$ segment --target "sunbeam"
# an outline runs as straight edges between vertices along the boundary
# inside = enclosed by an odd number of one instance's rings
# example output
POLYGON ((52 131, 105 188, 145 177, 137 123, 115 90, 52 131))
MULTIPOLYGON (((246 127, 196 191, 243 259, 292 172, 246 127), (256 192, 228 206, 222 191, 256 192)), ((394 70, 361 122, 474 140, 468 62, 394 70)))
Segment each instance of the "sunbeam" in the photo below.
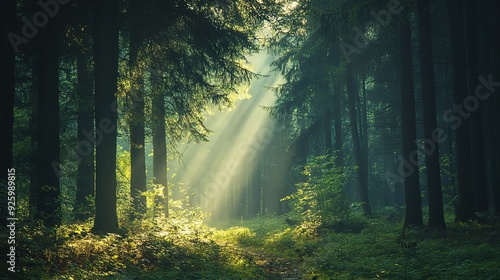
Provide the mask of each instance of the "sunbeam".
MULTIPOLYGON (((273 125, 268 113, 264 110, 263 106, 272 106, 276 98, 270 89, 282 82, 281 77, 272 71, 270 67, 273 57, 265 52, 248 57, 256 72, 264 77, 252 80, 249 90, 250 98, 238 101, 234 109, 228 112, 219 112, 207 117, 206 125, 214 132, 209 137, 209 142, 195 143, 188 144, 185 148, 181 164, 169 164, 169 171, 176 174, 174 183, 183 183, 190 197, 190 205, 199 207, 214 217, 223 218, 230 218, 232 209, 227 209, 231 204, 231 200, 238 201, 250 180, 258 158, 262 156, 265 149, 274 136, 273 125)), ((174 194, 179 198, 179 192, 174 190, 174 194)))

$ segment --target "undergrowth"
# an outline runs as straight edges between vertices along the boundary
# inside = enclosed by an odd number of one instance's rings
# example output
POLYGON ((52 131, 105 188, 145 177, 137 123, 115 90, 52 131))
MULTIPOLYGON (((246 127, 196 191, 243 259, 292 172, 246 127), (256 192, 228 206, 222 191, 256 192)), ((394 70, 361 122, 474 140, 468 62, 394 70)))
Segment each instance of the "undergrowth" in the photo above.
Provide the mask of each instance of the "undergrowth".
POLYGON ((500 279, 500 231, 498 221, 489 217, 482 217, 489 223, 455 223, 451 214, 447 218, 448 229, 435 231, 426 229, 407 229, 402 232, 404 209, 381 209, 371 217, 367 218, 355 212, 351 218, 333 226, 325 227, 304 222, 292 225, 288 223, 290 217, 259 218, 248 221, 239 221, 237 226, 225 228, 214 233, 214 238, 274 257, 284 257, 300 266, 306 279, 480 279, 500 279))
POLYGON ((16 275, 21 279, 265 279, 263 271, 239 251, 216 244, 212 237, 213 229, 203 225, 200 219, 196 219, 191 215, 156 221, 142 220, 129 225, 122 235, 110 234, 100 236, 91 234, 92 221, 60 227, 52 237, 40 227, 33 225, 27 225, 21 230, 19 235, 24 237, 18 242, 22 244, 20 270, 16 275))
POLYGON ((90 233, 91 222, 59 227, 55 236, 43 231, 43 227, 35 224, 25 224, 19 231, 21 248, 19 252, 20 266, 19 279, 271 279, 264 269, 258 265, 259 259, 282 258, 301 268, 304 279, 495 279, 500 276, 500 234, 498 220, 486 215, 482 217, 483 223, 455 223, 452 216, 447 217, 448 230, 432 231, 425 229, 401 229, 403 222, 403 210, 383 209, 368 218, 354 212, 349 219, 328 227, 313 223, 296 220, 296 216, 287 216, 259 218, 207 225, 202 222, 202 217, 188 212, 168 220, 142 220, 128 225, 122 235, 113 234, 98 236, 90 233))

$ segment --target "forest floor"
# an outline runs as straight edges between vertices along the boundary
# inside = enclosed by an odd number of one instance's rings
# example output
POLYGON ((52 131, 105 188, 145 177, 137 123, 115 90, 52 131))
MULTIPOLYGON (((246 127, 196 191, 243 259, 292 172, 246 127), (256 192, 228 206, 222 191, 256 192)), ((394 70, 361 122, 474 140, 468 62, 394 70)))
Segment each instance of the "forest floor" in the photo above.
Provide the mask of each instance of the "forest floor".
POLYGON ((300 264, 298 261, 289 259, 284 257, 280 257, 270 256, 262 252, 254 252, 248 251, 252 256, 255 260, 255 262, 258 266, 262 267, 269 276, 269 278, 273 278, 289 280, 298 280, 303 279, 303 275, 300 269, 300 264))
POLYGON ((448 229, 443 231, 430 231, 426 229, 409 229, 402 232, 403 212, 399 209, 383 209, 368 219, 359 215, 328 228, 308 223, 289 222, 291 217, 271 217, 205 224, 189 215, 180 216, 165 223, 154 223, 150 221, 140 221, 124 229, 128 233, 121 235, 111 234, 104 236, 97 236, 89 233, 92 223, 67 225, 58 229, 56 244, 48 239, 42 228, 32 224, 24 224, 19 231, 19 255, 20 272, 13 277, 0 279, 215 279, 428 279, 500 279, 500 223, 498 218, 487 216, 481 217, 481 222, 455 223, 452 216, 447 216, 448 229))

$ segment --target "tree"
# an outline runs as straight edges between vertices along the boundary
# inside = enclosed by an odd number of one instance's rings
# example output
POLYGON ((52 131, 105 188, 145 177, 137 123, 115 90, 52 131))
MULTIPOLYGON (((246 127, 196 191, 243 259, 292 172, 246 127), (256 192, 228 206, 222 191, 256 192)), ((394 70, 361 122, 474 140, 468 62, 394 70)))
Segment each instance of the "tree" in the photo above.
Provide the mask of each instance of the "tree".
POLYGON ((342 150, 343 146, 342 133, 342 120, 341 107, 342 109, 341 102, 341 91, 340 86, 336 85, 335 84, 333 92, 333 109, 332 107, 334 123, 335 138, 335 142, 334 147, 336 159, 335 160, 335 166, 343 166, 343 157, 342 150))
MULTIPOLYGON (((470 123, 468 119, 455 114, 454 118, 455 122, 453 127, 456 132, 456 153, 458 186, 458 201, 456 217, 459 221, 467 221, 476 219, 474 205, 473 175, 471 166, 472 160, 470 151, 471 147, 470 123)), ((453 94, 455 104, 462 104, 467 97, 467 73, 465 57, 466 57, 464 28, 463 1, 458 4, 454 1, 448 0, 447 4, 450 21, 450 35, 452 48, 453 76, 453 94)))
POLYGON ((95 144, 93 139, 95 139, 94 118, 94 87, 92 47, 91 27, 92 17, 92 2, 79 1, 69 12, 71 12, 68 24, 66 39, 68 42, 68 57, 72 60, 76 60, 76 74, 77 78, 76 93, 76 111, 77 116, 76 139, 77 143, 76 147, 77 159, 76 190, 75 205, 73 210, 75 221, 84 221, 93 216, 94 212, 93 206, 95 177, 95 144))
POLYGON ((351 134, 353 145, 354 155, 357 167, 358 181, 358 194, 360 198, 360 202, 364 205, 362 205, 363 211, 365 215, 369 215, 371 212, 371 208, 368 196, 368 170, 362 157, 361 147, 361 143, 357 126, 357 122, 355 104, 355 97, 358 93, 357 88, 352 70, 352 64, 348 63, 346 66, 346 75, 347 97, 348 104, 349 110, 349 118, 350 122, 351 134))
POLYGON ((144 212, 146 208, 146 198, 143 194, 146 190, 146 173, 145 150, 144 106, 144 85, 143 72, 141 68, 139 58, 142 41, 141 31, 142 27, 141 20, 138 13, 141 11, 140 2, 136 0, 130 0, 130 28, 129 30, 130 34, 129 79, 131 79, 131 91, 129 95, 130 112, 128 121, 130 132, 131 179, 130 182, 130 191, 134 205, 134 209, 131 213, 132 219, 137 218, 137 215, 144 212))
MULTIPOLYGON (((483 135, 482 104, 478 99, 477 109, 470 113, 470 125, 472 168, 473 176, 474 202, 475 212, 484 212, 488 211, 488 205, 487 188, 485 174, 485 168, 483 147, 484 139, 483 135)), ((474 99, 478 81, 477 79, 479 71, 478 66, 477 39, 476 30, 475 1, 468 0, 464 0, 465 6, 465 33, 467 76, 467 86, 468 96, 474 99)))
MULTIPOLYGON (((408 16, 403 15, 400 25, 399 36, 400 60, 400 84, 402 120, 402 146, 403 160, 409 165, 405 171, 405 177, 404 181, 405 189, 406 213, 405 218, 405 226, 423 226, 422 208, 418 167, 418 159, 416 141, 417 137, 416 128, 416 116, 414 90, 412 53, 411 52, 411 28, 408 16)), ((406 14, 406 11, 402 13, 406 14)))
MULTIPOLYGON (((429 9, 429 0, 420 0, 417 2, 419 31, 418 35, 419 43, 419 50, 421 74, 422 93, 424 113, 424 139, 434 139, 433 133, 437 130, 435 84, 432 45, 432 36, 431 23, 429 9)), ((429 205, 429 217, 428 226, 435 228, 445 228, 444 212, 443 208, 439 150, 439 144, 436 142, 428 144, 432 146, 426 148, 431 152, 425 156, 427 176, 427 182, 429 205)))
MULTIPOLYGON (((489 39, 493 37, 491 51, 491 67, 492 75, 497 81, 500 76, 500 53, 497 51, 500 47, 500 38, 494 35, 500 32, 500 2, 491 0, 489 5, 490 9, 490 17, 491 31, 488 35, 489 39)), ((497 144, 500 140, 500 125, 496 122, 492 122, 493 126, 492 132, 493 136, 493 151, 494 163, 492 167, 492 172, 497 178, 497 179, 492 186, 492 192, 494 212, 498 215, 500 215, 500 176, 499 178, 500 170, 500 148, 497 144)), ((500 114, 497 109, 500 103, 500 97, 496 94, 492 94, 490 108, 492 108, 491 117, 494 120, 499 120, 500 114)), ((496 91, 498 91, 497 87, 496 91)))
POLYGON ((96 130, 96 187, 94 232, 101 233, 115 232, 118 228, 116 205, 116 150, 117 128, 117 107, 116 98, 118 66, 118 30, 119 0, 111 0, 104 2, 94 1, 94 44, 95 108, 96 130))
POLYGON ((61 224, 60 185, 59 163, 60 159, 60 138, 59 124, 60 120, 59 105, 59 53, 62 43, 63 30, 61 17, 56 17, 53 22, 50 22, 45 28, 40 30, 37 44, 38 54, 38 122, 37 133, 38 147, 37 178, 38 182, 36 196, 37 194, 36 212, 37 218, 42 221, 46 226, 51 227, 61 224))
MULTIPOLYGON (((0 3, 0 34, 1 38, 0 53, 0 61, 2 61, 0 68, 0 136, 0 177, 1 197, 3 201, 7 201, 7 198, 4 199, 4 192, 6 195, 8 176, 8 170, 13 167, 13 136, 14 114, 15 77, 15 52, 7 39, 7 33, 15 31, 16 0, 7 0, 0 3)), ((0 207, 1 211, 0 217, 5 220, 7 208, 5 203, 0 207)))

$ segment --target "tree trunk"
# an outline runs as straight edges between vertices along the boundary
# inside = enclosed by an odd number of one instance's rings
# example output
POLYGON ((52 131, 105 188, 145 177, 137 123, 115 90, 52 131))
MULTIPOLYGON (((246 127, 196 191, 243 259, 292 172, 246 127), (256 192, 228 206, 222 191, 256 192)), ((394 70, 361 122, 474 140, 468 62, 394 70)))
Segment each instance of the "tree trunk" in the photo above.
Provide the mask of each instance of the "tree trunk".
POLYGON ((58 17, 42 30, 40 30, 38 46, 38 127, 37 131, 38 149, 38 155, 37 168, 38 176, 36 217, 44 222, 45 226, 52 227, 61 224, 60 183, 59 164, 60 158, 60 147, 59 124, 60 120, 59 111, 59 50, 61 47, 62 32, 60 18, 58 17))
POLYGON ((38 102, 37 78, 38 68, 37 64, 38 60, 36 57, 33 57, 31 61, 31 73, 30 102, 31 102, 30 107, 31 108, 29 124, 30 128, 30 137, 31 135, 30 144, 30 175, 29 198, 29 214, 30 218, 35 219, 37 207, 36 208, 37 200, 37 185, 38 187, 37 178, 38 174, 37 169, 37 161, 38 143, 37 138, 38 114, 38 110, 37 106, 38 102))
MULTIPOLYGON (((496 215, 500 215, 500 147, 498 144, 500 141, 500 124, 498 121, 500 118, 500 113, 498 109, 500 105, 500 98, 498 94, 499 88, 496 88, 491 97, 491 116, 493 129, 492 130, 493 138, 492 140, 494 149, 493 150, 494 165, 492 171, 492 172, 496 177, 495 184, 491 186, 494 211, 496 215)), ((491 31, 488 35, 490 36, 489 38, 493 43, 491 50, 491 66, 492 76, 495 81, 500 80, 500 52, 497 51, 500 49, 500 39, 497 35, 500 30, 500 1, 492 0, 490 4, 491 11, 490 15, 491 31)))
POLYGON ((427 182, 429 206, 429 217, 428 226, 434 228, 445 228, 441 180, 440 167, 439 146, 437 142, 433 140, 433 135, 437 128, 435 84, 432 51, 432 34, 429 7, 429 0, 419 0, 417 4, 418 5, 419 39, 419 48, 421 75, 422 92, 424 115, 424 139, 429 139, 431 143, 425 143, 425 148, 430 152, 425 156, 427 171, 427 182))
POLYGON ((329 102, 325 102, 323 106, 324 120, 324 141, 325 153, 332 155, 332 146, 331 125, 330 106, 329 102))
POLYGON ((324 98, 322 106, 323 113, 323 117, 324 143, 324 150, 325 154, 333 155, 332 154, 332 142, 331 119, 331 100, 332 98, 329 93, 329 89, 328 85, 325 84, 319 89, 323 91, 321 93, 324 97, 324 98))
POLYGON ((411 47, 411 29, 409 20, 407 15, 403 15, 400 27, 399 34, 400 62, 400 83, 401 99, 402 121, 402 146, 403 160, 409 165, 406 171, 404 184, 405 186, 405 199, 406 205, 405 226, 415 226, 419 227, 423 226, 422 207, 418 167, 418 163, 417 146, 415 142, 417 138, 416 127, 416 118, 415 105, 412 56, 411 47))
POLYGON ((483 144, 483 137, 482 112, 481 108, 482 104, 475 96, 475 90, 478 84, 478 69, 476 24, 475 13, 475 3, 471 0, 465 0, 465 25, 466 55, 467 71, 468 95, 479 103, 477 109, 470 112, 471 155, 472 157, 473 184, 474 192, 474 204, 476 212, 484 212, 488 211, 488 203, 485 170, 483 144))
MULTIPOLYGON (((472 166, 470 132, 470 126, 469 119, 456 115, 454 119, 456 123, 453 127, 456 131, 456 149, 458 192, 458 201, 456 217, 458 221, 468 221, 476 218, 474 208, 474 195, 472 166)), ((463 2, 457 3, 456 1, 448 0, 447 3, 450 21, 451 42, 452 48, 454 100, 455 104, 462 104, 467 97, 467 83, 465 39, 464 29, 463 2)))
POLYGON ((132 85, 130 94, 131 100, 130 104, 131 108, 129 123, 130 133, 131 178, 130 192, 133 200, 134 209, 131 213, 131 218, 135 219, 141 216, 146 211, 146 198, 143 194, 146 190, 145 139, 144 116, 144 86, 141 68, 139 64, 138 55, 139 55, 141 40, 141 23, 139 18, 140 4, 137 0, 131 0, 130 15, 130 55, 129 59, 130 77, 132 85))
POLYGON ((358 167, 357 171, 358 175, 358 194, 360 198, 360 202, 363 203, 362 207, 365 215, 371 214, 371 207, 369 202, 368 193, 367 169, 363 162, 361 151, 361 145, 357 125, 355 103, 355 95, 358 95, 357 90, 352 71, 352 65, 348 63, 346 70, 346 78, 349 111, 351 131, 353 143, 353 147, 355 158, 356 164, 358 167))
POLYGON ((342 135, 341 102, 341 89, 339 86, 335 86, 333 94, 333 117, 334 121, 335 141, 334 149, 335 149, 336 160, 335 162, 336 166, 343 166, 343 162, 342 147, 343 146, 342 135))
POLYGON ((146 191, 145 154, 145 142, 144 119, 144 98, 139 94, 135 94, 134 100, 132 103, 132 117, 129 124, 130 130, 130 145, 131 167, 131 181, 130 189, 132 200, 133 198, 134 209, 131 213, 131 218, 134 219, 139 217, 146 209, 146 197, 142 194, 146 191))
POLYGON ((369 155, 368 136, 368 131, 367 108, 367 102, 366 83, 365 74, 363 74, 362 85, 362 99, 360 96, 360 107, 362 122, 361 120, 362 134, 362 151, 363 159, 366 169, 367 185, 369 185, 370 179, 369 155))
POLYGON ((77 60, 78 86, 77 90, 78 96, 78 105, 77 138, 78 142, 77 151, 78 155, 81 160, 78 166, 77 175, 77 186, 75 212, 75 219, 82 221, 92 217, 93 209, 91 202, 87 199, 94 197, 94 143, 88 139, 94 137, 94 108, 93 103, 94 99, 93 92, 93 80, 90 68, 90 56, 83 52, 78 55, 77 60))
POLYGON ((163 187, 163 197, 158 201, 162 204, 165 217, 169 216, 168 207, 168 194, 167 167, 166 129, 165 126, 165 100, 158 85, 160 81, 160 75, 156 69, 152 69, 151 80, 151 84, 153 88, 152 107, 153 117, 152 115, 153 125, 152 129, 153 139, 153 184, 163 187))
POLYGON ((0 47, 0 128, 0 176, 1 198, 3 202, 0 207, 1 211, 0 216, 4 222, 7 217, 7 198, 2 194, 6 194, 9 169, 13 168, 13 135, 14 113, 15 76, 15 52, 7 39, 7 33, 15 31, 15 23, 16 1, 12 0, 3 0, 0 5, 0 35, 2 39, 0 47))
POLYGON ((116 151, 117 129, 117 105, 116 100, 118 65, 118 24, 119 0, 110 0, 103 2, 94 1, 94 43, 95 91, 96 145, 96 179, 95 218, 93 232, 100 233, 116 232, 118 228, 116 205, 116 190, 117 186, 116 175, 116 151))

